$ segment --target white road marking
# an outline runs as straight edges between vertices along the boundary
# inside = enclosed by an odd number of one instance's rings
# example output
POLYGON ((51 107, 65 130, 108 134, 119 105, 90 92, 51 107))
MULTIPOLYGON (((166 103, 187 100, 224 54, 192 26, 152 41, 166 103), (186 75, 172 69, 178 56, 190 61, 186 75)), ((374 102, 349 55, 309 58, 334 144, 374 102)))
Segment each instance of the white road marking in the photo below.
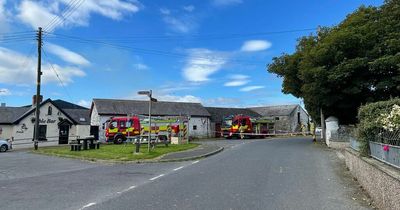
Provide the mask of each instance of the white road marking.
POLYGON ((79 210, 81 210, 88 207, 95 205, 97 203, 91 202, 93 203, 90 203, 84 206, 79 210))
POLYGON ((121 191, 117 192, 117 194, 120 194, 128 191, 132 189, 136 188, 136 186, 130 186, 130 187, 121 191))
POLYGON ((150 179, 148 180, 153 181, 165 175, 163 174, 161 174, 157 176, 150 179))
POLYGON ((192 162, 192 164, 195 164, 199 162, 199 160, 192 162))
POLYGON ((176 171, 181 169, 185 166, 183 166, 173 169, 173 171, 176 171))

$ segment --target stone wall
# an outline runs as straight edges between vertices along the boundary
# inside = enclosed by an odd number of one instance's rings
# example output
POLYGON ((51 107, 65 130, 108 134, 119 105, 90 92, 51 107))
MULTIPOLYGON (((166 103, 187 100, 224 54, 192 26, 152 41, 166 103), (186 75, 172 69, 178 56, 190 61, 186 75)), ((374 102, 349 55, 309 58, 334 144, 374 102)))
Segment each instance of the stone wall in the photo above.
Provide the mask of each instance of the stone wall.
POLYGON ((374 201, 376 206, 381 209, 400 209, 400 170, 394 168, 390 166, 378 161, 371 158, 360 157, 359 153, 349 148, 348 147, 345 151, 346 164, 349 169, 353 175, 369 194, 374 201))

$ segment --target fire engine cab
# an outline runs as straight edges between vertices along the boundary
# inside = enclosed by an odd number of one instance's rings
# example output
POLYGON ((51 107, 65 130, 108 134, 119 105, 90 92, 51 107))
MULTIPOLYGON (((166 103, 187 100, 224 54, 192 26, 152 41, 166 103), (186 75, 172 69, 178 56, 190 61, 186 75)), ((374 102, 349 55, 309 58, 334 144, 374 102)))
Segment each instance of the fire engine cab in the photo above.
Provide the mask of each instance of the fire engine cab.
POLYGON ((106 131, 105 136, 106 134, 106 141, 109 142, 113 142, 116 144, 120 144, 128 138, 131 137, 139 136, 140 134, 141 129, 140 122, 139 118, 135 116, 136 117, 117 117, 111 118, 111 120, 107 124, 106 131))
POLYGON ((228 135, 224 136, 229 139, 234 137, 239 138, 241 132, 243 133, 245 137, 252 138, 263 138, 270 134, 274 134, 274 122, 272 119, 264 117, 260 118, 252 118, 248 116, 242 115, 237 115, 232 118, 231 123, 231 124, 228 135))

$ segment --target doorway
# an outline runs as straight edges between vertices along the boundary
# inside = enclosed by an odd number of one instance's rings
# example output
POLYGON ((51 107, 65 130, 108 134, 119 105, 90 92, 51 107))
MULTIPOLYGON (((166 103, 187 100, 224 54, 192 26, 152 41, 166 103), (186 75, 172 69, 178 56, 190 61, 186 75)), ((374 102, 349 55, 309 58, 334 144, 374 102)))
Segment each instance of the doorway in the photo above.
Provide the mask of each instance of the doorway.
POLYGON ((69 129, 71 127, 67 124, 64 124, 59 126, 59 144, 68 144, 69 133, 69 129))

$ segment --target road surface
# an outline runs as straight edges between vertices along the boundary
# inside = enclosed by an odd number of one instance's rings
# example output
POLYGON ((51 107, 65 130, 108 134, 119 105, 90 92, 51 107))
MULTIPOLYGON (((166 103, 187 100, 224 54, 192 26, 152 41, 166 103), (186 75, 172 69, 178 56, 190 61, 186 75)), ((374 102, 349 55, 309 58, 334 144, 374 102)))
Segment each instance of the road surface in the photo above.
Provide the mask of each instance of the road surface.
MULTIPOLYGON (((201 160, 169 163, 133 164, 117 164, 109 165, 88 163, 72 160, 40 156, 20 152, 19 156, 36 157, 41 160, 37 162, 47 161, 47 165, 41 165, 40 173, 33 169, 20 169, 16 166, 21 160, 15 160, 14 167, 5 172, 6 176, 0 176, 1 191, 0 196, 2 203, 0 209, 135 209, 321 209, 368 209, 368 199, 359 189, 358 185, 352 179, 335 152, 319 144, 312 144, 311 139, 299 138, 262 140, 235 140, 219 142, 218 144, 228 146, 223 152, 201 160), (14 173, 20 170, 24 172, 14 173)), ((21 164, 30 164, 27 160, 21 164)))

